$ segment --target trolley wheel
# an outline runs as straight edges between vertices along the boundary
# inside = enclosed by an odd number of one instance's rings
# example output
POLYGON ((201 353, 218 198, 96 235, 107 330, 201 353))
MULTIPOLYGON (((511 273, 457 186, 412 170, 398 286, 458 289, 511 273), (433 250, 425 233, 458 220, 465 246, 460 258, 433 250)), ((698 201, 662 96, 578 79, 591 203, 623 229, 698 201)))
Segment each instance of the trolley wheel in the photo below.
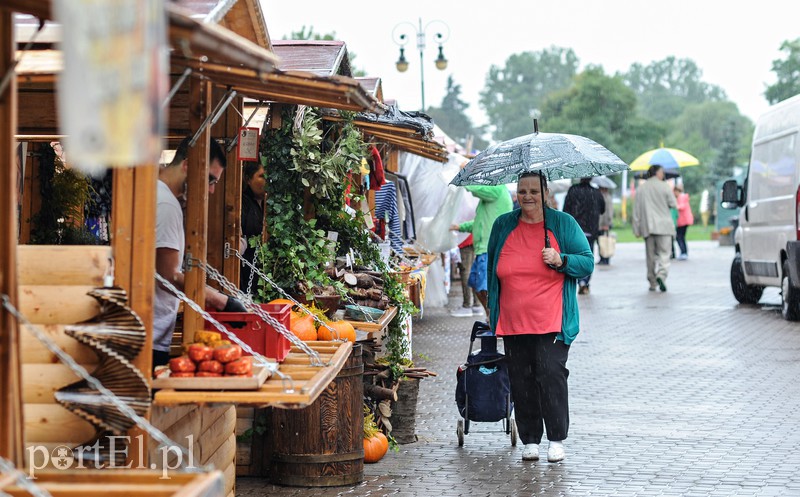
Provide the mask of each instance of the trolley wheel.
POLYGON ((517 428, 515 420, 513 418, 509 418, 509 423, 511 428, 510 431, 511 443, 512 447, 516 447, 517 445, 518 434, 517 433, 517 428))
POLYGON ((458 446, 461 447, 464 445, 464 421, 460 418, 457 423, 457 428, 458 446))

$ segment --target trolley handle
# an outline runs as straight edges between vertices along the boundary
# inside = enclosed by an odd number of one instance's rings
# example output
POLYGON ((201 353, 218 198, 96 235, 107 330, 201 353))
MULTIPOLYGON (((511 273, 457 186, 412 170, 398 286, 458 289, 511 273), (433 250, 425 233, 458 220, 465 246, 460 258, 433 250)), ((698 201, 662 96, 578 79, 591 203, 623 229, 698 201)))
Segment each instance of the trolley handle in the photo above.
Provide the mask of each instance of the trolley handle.
POLYGON ((483 336, 494 336, 494 333, 491 329, 488 323, 477 321, 475 321, 472 329, 471 334, 470 341, 474 342, 476 338, 483 336))
POLYGON ((463 365, 465 368, 476 367, 500 362, 506 360, 506 356, 504 356, 493 359, 474 363, 466 363, 463 365))

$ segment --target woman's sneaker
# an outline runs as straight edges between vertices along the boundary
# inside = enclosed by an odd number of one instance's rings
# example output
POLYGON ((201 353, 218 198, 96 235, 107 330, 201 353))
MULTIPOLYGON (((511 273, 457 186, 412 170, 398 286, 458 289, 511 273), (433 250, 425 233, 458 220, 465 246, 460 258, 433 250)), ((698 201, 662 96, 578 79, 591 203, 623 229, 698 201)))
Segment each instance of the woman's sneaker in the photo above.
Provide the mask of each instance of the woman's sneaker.
POLYGON ((565 450, 562 442, 558 441, 556 442, 552 441, 549 442, 548 453, 547 458, 548 462, 558 462, 562 461, 565 457, 565 450))
POLYGON ((450 312, 451 316, 456 317, 471 317, 473 316, 473 312, 471 308, 467 307, 462 307, 457 309, 450 312))
POLYGON ((481 316, 485 314, 483 307, 484 306, 475 306, 471 307, 472 315, 477 316, 481 316))
POLYGON ((539 444, 525 444, 522 453, 522 460, 529 461, 535 461, 539 460, 539 444))

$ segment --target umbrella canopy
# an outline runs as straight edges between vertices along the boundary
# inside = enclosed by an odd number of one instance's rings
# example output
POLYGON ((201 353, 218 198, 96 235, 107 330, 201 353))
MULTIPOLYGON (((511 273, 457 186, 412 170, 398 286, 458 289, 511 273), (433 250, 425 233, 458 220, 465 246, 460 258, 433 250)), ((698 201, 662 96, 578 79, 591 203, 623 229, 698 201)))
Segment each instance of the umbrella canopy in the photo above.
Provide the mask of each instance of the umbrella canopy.
MULTIPOLYGON (((516 182, 521 174, 529 172, 538 172, 549 181, 572 178, 582 178, 614 173, 629 169, 627 164, 603 146, 586 137, 568 134, 540 133, 538 129, 538 121, 534 118, 534 133, 515 138, 493 145, 470 160, 450 183, 457 186, 472 185, 498 185, 516 182)), ((550 247, 549 235, 545 224, 545 247, 550 247)), ((542 205, 544 205, 544 188, 542 187, 542 205)))
POLYGON ((591 184, 599 188, 616 189, 617 185, 614 181, 610 179, 605 176, 599 176, 591 178, 591 184))
POLYGON ((631 163, 631 171, 646 171, 653 165, 659 165, 663 167, 666 172, 670 172, 677 173, 679 168, 699 165, 700 163, 697 158, 686 152, 678 149, 661 147, 661 148, 651 150, 642 154, 631 163))
POLYGON ((537 131, 532 134, 515 138, 493 145, 472 159, 450 183, 457 186, 470 185, 496 185, 516 182, 519 175, 525 172, 541 172, 548 181, 567 178, 581 178, 613 173, 629 169, 627 164, 614 154, 601 145, 586 137, 567 134, 541 133, 537 131))

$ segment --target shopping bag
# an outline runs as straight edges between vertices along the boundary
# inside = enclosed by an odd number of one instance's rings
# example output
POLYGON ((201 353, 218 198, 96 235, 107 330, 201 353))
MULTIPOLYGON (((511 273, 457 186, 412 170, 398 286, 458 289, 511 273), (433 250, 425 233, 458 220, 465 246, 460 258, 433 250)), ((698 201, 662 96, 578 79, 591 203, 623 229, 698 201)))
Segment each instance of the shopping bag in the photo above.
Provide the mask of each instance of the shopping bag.
POLYGON ((606 232, 608 233, 599 236, 598 239, 599 255, 603 258, 609 258, 613 256, 615 252, 616 240, 616 233, 612 232, 606 232))

